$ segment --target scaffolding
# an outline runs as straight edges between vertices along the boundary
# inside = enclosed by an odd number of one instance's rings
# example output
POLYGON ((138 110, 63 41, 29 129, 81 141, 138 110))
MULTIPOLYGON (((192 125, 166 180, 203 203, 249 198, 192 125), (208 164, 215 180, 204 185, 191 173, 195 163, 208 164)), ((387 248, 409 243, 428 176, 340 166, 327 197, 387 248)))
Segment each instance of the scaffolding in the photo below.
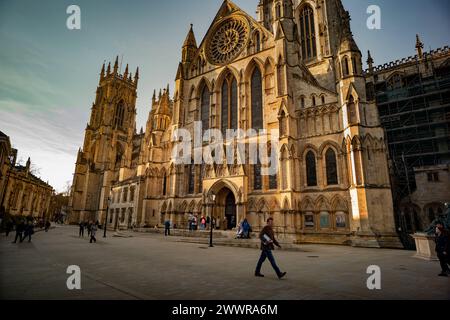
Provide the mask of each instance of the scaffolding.
MULTIPOLYGON (((407 198, 417 189, 414 168, 418 167, 433 166, 450 163, 450 68, 446 66, 435 69, 433 62, 429 63, 430 67, 421 70, 421 62, 416 58, 416 72, 404 76, 401 85, 395 87, 389 86, 387 82, 378 82, 375 86, 376 100, 382 125, 385 129, 392 164, 394 205, 397 212, 402 201, 407 198)), ((397 221, 397 225, 409 231, 409 227, 405 225, 404 221, 397 221)))

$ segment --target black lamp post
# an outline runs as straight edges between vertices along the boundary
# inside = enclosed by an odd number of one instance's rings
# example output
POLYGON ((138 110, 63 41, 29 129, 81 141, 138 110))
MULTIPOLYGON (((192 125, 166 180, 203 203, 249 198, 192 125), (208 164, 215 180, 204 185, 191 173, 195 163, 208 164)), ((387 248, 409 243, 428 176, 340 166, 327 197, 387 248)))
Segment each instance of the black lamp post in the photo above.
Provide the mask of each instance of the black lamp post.
POLYGON ((105 218, 104 229, 104 233, 103 238, 106 238, 107 228, 108 218, 109 208, 111 200, 111 198, 109 194, 107 202, 107 206, 105 218))
POLYGON ((214 213, 213 215, 214 209, 215 200, 216 196, 213 194, 211 195, 212 203, 211 215, 210 231, 210 240, 209 247, 213 247, 213 237, 214 219, 214 213))

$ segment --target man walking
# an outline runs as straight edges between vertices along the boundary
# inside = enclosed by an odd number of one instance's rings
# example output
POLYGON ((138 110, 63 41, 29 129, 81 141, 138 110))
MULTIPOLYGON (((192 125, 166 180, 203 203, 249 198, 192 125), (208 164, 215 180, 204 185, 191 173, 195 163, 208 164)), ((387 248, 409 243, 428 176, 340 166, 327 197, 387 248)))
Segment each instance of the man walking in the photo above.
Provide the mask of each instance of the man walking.
POLYGON ((79 237, 84 237, 85 222, 83 221, 79 223, 79 237))
POLYGON ((281 247, 275 237, 273 229, 273 218, 269 218, 267 221, 267 225, 261 230, 259 237, 261 241, 261 255, 256 267, 255 274, 256 277, 265 277, 261 273, 261 269, 262 265, 266 259, 270 259, 269 260, 279 279, 282 279, 286 274, 286 272, 281 272, 276 263, 273 255, 271 250, 274 250, 274 243, 277 247, 281 248, 281 247))
POLYGON ((95 235, 96 237, 97 225, 93 223, 91 224, 90 233, 90 243, 95 242, 96 244, 96 239, 95 235))
POLYGON ((447 277, 450 273, 450 269, 447 264, 450 264, 450 239, 449 232, 444 228, 443 224, 436 224, 436 249, 437 255, 439 259, 441 267, 441 272, 438 276, 447 277))
POLYGON ((171 224, 170 220, 166 220, 164 224, 165 226, 165 236, 170 236, 170 224, 171 224))
POLYGON ((13 243, 17 243, 17 241, 18 239, 21 243, 23 240, 23 234, 25 227, 24 223, 21 219, 20 221, 16 223, 16 232, 15 239, 13 243))

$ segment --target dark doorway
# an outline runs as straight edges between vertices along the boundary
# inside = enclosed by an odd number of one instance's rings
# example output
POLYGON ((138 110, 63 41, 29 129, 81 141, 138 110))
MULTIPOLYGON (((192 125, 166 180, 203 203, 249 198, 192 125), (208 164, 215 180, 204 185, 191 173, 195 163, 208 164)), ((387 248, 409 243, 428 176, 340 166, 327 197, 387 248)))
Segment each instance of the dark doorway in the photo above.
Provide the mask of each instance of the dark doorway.
POLYGON ((232 192, 229 192, 226 198, 225 205, 225 216, 227 220, 227 230, 230 230, 236 227, 236 203, 234 195, 232 192))

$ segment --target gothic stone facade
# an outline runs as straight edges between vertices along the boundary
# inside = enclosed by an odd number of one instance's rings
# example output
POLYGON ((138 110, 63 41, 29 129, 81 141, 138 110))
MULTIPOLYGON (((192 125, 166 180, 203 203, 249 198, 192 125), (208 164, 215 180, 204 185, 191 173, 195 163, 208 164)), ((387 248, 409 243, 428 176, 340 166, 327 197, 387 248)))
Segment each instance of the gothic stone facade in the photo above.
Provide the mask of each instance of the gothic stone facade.
MULTIPOLYGON (((192 26, 182 47, 182 58, 177 71, 174 94, 170 95, 169 88, 154 96, 145 131, 138 135, 135 128, 135 107, 138 69, 133 80, 127 69, 119 75, 117 59, 113 69, 103 67, 90 122, 86 130, 84 146, 79 152, 75 172, 71 204, 73 221, 96 219, 104 221, 110 193, 111 205, 123 198, 114 194, 123 188, 126 181, 139 186, 137 211, 130 220, 139 226, 156 226, 168 218, 179 227, 186 227, 189 214, 214 217, 220 220, 222 229, 231 229, 246 217, 255 231, 260 229, 268 217, 274 217, 279 235, 300 242, 350 244, 355 246, 400 247, 395 228, 385 142, 375 103, 367 99, 360 52, 350 31, 349 16, 339 0, 295 1, 287 0, 259 1, 256 20, 229 1, 224 1, 200 45, 196 41, 192 26), (195 121, 201 121, 204 129, 274 129, 279 131, 278 150, 279 165, 277 175, 262 176, 260 164, 176 165, 172 156, 174 131, 180 127, 193 133, 195 121)), ((118 218, 114 207, 108 222, 114 227, 118 218)), ((126 217, 120 217, 120 221, 131 221, 126 217)), ((203 151, 201 145, 193 154, 203 151)))
POLYGON ((53 188, 47 183, 36 176, 30 171, 31 161, 29 157, 26 166, 16 165, 17 150, 11 148, 9 137, 0 132, 0 201, 1 211, 5 210, 5 212, 12 215, 25 216, 36 218, 50 218, 49 213, 50 202, 54 192, 53 188))

